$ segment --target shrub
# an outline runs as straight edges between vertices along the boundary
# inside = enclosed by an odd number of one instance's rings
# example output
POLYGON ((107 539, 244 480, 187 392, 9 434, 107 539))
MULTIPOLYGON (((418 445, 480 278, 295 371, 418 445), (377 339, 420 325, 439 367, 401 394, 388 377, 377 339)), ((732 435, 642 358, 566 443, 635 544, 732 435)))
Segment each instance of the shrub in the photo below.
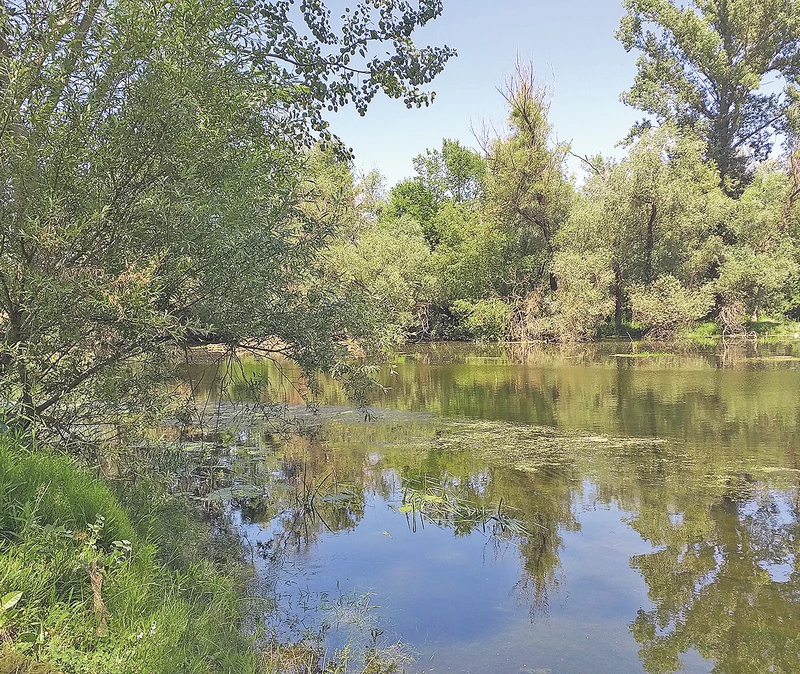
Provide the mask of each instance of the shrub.
POLYGON ((451 309, 458 319, 460 330, 465 337, 483 341, 502 341, 507 338, 512 311, 507 303, 499 299, 482 299, 475 302, 471 302, 467 300, 456 300, 452 305, 451 309))
POLYGON ((630 295, 633 318, 649 326, 648 336, 661 339, 674 337, 678 330, 707 315, 713 304, 713 295, 709 288, 691 289, 684 287, 679 280, 672 276, 667 275, 659 278, 649 286, 635 288, 630 295))
POLYGON ((553 297, 546 298, 536 292, 531 294, 519 305, 518 320, 523 324, 514 330, 528 338, 569 342, 585 341, 596 336, 600 327, 609 317, 615 308, 610 288, 614 278, 607 255, 601 252, 585 254, 563 250, 554 256, 553 271, 558 280, 558 288, 553 297))

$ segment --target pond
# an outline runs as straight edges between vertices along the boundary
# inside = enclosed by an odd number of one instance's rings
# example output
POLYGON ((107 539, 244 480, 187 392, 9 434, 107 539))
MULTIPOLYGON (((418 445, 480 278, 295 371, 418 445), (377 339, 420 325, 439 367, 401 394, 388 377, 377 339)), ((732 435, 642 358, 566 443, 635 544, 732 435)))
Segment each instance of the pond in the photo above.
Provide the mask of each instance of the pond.
MULTIPOLYGON (((405 671, 453 673, 800 672, 800 562, 797 551, 800 492, 800 341, 787 344, 693 347, 672 355, 634 343, 604 343, 570 349, 436 345, 408 349, 379 375, 387 390, 374 397, 370 421, 348 406, 337 388, 323 381, 319 412, 303 435, 281 443, 255 442, 239 452, 253 461, 239 491, 220 492, 254 560, 258 580, 253 591, 274 598, 272 616, 284 616, 275 629, 288 639, 318 630, 331 650, 362 642, 390 644, 400 640, 415 657, 405 671)), ((273 365, 252 362, 241 368, 242 375, 274 376, 273 365)), ((194 367, 199 381, 214 365, 194 367)), ((283 399, 290 404, 301 402, 287 389, 283 399)))

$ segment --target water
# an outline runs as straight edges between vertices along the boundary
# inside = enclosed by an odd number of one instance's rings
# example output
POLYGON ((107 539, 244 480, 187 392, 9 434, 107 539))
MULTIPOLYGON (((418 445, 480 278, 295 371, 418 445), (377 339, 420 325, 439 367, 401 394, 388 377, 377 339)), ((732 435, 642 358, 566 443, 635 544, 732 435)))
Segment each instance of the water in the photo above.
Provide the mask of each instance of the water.
MULTIPOLYGON (((566 350, 443 346, 411 349, 381 375, 388 391, 375 400, 375 420, 365 424, 330 384, 322 399, 322 425, 313 435, 260 451, 265 497, 234 502, 238 525, 251 549, 264 592, 275 593, 296 621, 279 627, 296 636, 320 623, 315 607, 326 601, 337 620, 326 636, 332 648, 343 645, 369 606, 372 639, 401 640, 415 651, 414 672, 582 673, 587 672, 800 672, 800 569, 797 554, 800 465, 800 343, 729 349, 692 349, 678 355, 643 354, 645 345, 605 344, 566 350)), ((251 372, 268 367, 251 363, 251 372)))

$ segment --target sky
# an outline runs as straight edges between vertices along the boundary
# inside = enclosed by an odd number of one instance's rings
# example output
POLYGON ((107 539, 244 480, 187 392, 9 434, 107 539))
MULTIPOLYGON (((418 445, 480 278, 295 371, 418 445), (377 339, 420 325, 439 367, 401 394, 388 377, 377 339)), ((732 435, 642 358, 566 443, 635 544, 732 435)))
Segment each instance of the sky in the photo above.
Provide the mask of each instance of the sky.
MULTIPOLYGON (((445 44, 457 48, 459 56, 449 61, 443 73, 431 85, 437 96, 430 108, 408 110, 401 101, 378 96, 363 119, 350 107, 331 118, 331 128, 354 150, 356 171, 363 172, 376 168, 386 177, 388 187, 413 174, 412 158, 430 148, 440 148, 443 138, 456 139, 477 150, 479 146, 472 129, 478 132, 487 122, 502 130, 506 115, 506 105, 497 89, 514 69, 517 56, 534 62, 537 78, 555 89, 549 118, 559 141, 571 141, 574 153, 584 155, 602 154, 620 156, 624 150, 615 146, 643 114, 619 102, 619 95, 633 84, 637 54, 627 53, 613 35, 624 12, 619 0, 444 0, 444 14, 414 34, 417 44, 445 44)), ((580 162, 572 159, 569 169, 579 175, 580 162)))

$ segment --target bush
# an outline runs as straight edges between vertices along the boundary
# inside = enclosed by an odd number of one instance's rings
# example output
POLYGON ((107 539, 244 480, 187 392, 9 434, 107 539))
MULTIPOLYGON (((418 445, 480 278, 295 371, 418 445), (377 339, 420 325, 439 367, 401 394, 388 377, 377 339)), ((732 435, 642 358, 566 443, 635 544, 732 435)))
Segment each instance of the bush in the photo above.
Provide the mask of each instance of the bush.
POLYGON ((630 295, 633 318, 649 327, 648 336, 661 339, 674 337, 678 330, 707 315, 713 304, 713 293, 706 287, 695 290, 684 287, 679 280, 671 276, 662 276, 649 286, 635 288, 630 295))
POLYGON ((503 341, 507 338, 512 311, 508 304, 499 299, 483 299, 476 302, 464 300, 456 300, 452 305, 451 309, 459 320, 459 331, 466 338, 484 341, 503 341))
POLYGON ((526 338, 571 342, 585 341, 596 336, 600 328, 614 310, 614 303, 610 289, 614 278, 607 255, 601 252, 584 254, 562 250, 555 255, 552 269, 558 280, 558 289, 552 298, 546 298, 537 293, 532 293, 520 304, 518 313, 520 325, 513 330, 526 338))

